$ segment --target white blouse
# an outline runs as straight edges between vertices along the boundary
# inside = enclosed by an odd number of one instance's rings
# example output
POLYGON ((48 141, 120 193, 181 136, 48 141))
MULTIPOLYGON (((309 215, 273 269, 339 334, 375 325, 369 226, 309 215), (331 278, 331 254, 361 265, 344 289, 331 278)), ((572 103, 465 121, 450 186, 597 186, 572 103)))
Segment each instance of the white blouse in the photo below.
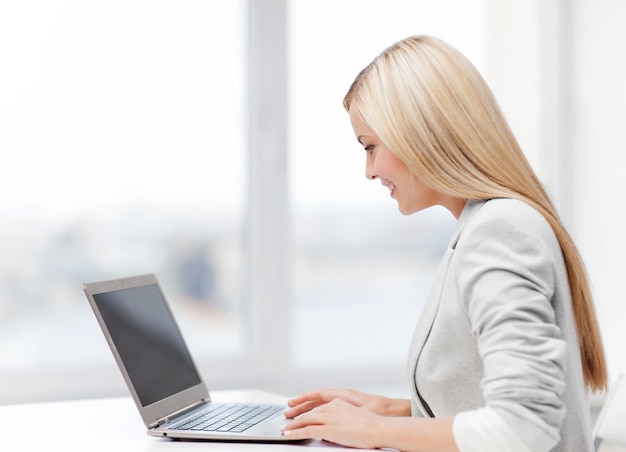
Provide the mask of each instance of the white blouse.
POLYGON ((461 452, 532 452, 511 428, 507 425, 499 414, 494 410, 488 407, 484 407, 476 410, 463 412, 456 415, 453 424, 453 436, 458 447, 461 452))

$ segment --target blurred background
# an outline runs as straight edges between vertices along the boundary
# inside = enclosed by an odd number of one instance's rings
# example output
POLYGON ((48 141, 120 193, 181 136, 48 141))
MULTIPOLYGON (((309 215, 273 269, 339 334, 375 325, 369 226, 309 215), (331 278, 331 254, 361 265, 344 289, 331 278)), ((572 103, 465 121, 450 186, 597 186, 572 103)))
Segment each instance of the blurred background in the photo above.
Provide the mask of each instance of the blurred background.
POLYGON ((405 359, 412 332, 455 221, 446 210, 435 208, 404 218, 381 185, 365 180, 364 155, 340 103, 355 75, 388 45, 411 34, 432 34, 447 40, 468 56, 488 81, 530 161, 551 194, 582 253, 591 276, 612 376, 626 370, 626 310, 623 290, 626 177, 626 103, 625 2, 621 0, 111 0, 106 2, 24 0, 0 4, 0 403, 8 403, 127 395, 125 385, 82 291, 82 283, 155 272, 210 389, 257 387, 288 395, 319 386, 346 386, 404 396, 406 386, 405 359))

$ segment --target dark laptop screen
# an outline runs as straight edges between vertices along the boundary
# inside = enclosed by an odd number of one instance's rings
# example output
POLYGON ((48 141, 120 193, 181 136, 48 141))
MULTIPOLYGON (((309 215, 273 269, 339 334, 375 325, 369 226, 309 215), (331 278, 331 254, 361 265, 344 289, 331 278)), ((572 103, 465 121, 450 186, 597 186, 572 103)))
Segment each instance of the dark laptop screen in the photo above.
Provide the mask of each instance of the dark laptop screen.
POLYGON ((148 285, 93 295, 94 299, 110 334, 142 405, 146 406, 198 384, 201 380, 178 328, 158 285, 148 285))

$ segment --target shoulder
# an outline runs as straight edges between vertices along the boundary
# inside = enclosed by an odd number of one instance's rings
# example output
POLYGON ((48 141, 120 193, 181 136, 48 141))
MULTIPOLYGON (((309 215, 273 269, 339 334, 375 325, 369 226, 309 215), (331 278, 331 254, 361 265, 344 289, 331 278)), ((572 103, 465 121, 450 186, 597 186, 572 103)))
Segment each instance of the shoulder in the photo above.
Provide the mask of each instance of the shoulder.
POLYGON ((494 199, 486 201, 472 201, 473 205, 469 205, 470 212, 459 234, 455 249, 456 271, 471 275, 485 268, 507 270, 531 279, 546 278, 551 280, 563 265, 561 248, 557 238, 549 223, 540 212, 524 202, 512 199, 494 199))
POLYGON ((475 236, 486 238, 500 239, 508 242, 525 239, 535 241, 539 240, 544 246, 552 246, 556 241, 556 237, 550 225, 540 212, 525 202, 515 199, 502 198, 483 201, 473 201, 475 211, 467 222, 461 236, 475 236))

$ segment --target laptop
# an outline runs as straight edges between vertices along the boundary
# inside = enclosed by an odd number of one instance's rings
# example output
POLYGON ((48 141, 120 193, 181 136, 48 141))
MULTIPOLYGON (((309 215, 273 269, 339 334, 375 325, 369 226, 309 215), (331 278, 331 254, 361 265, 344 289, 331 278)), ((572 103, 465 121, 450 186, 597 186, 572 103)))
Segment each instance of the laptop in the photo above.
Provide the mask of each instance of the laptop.
POLYGON ((205 384, 200 376, 155 275, 149 274, 139 276, 84 284, 84 290, 148 431, 148 435, 176 439, 198 439, 222 441, 250 441, 257 442, 290 441, 281 434, 281 428, 285 421, 283 405, 230 403, 213 402, 205 384))

